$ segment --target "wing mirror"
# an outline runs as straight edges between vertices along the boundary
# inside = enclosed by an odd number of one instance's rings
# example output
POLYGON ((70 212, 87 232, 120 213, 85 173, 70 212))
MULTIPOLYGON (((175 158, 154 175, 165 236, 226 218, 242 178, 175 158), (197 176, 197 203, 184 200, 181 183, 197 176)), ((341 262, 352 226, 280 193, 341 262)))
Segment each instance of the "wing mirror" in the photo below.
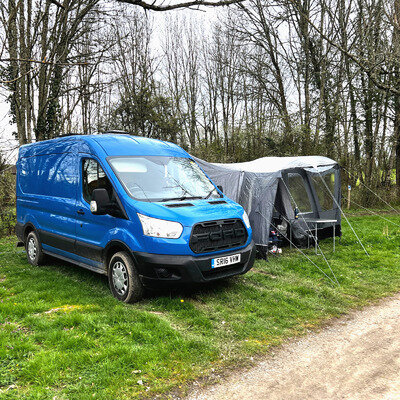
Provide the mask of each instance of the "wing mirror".
POLYGON ((110 211, 110 199, 107 190, 103 188, 97 188, 99 189, 94 189, 92 193, 92 199, 93 199, 90 203, 90 210, 92 214, 99 215, 104 215, 109 213, 110 211))
POLYGON ((223 187, 221 185, 217 185, 217 187, 223 194, 223 187))

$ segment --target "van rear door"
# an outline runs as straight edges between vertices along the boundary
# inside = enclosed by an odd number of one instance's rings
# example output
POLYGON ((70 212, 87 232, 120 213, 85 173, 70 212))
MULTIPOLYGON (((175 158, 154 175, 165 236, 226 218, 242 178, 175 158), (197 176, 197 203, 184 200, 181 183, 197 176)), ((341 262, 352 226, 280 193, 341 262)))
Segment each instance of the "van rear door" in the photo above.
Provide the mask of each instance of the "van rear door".
POLYGON ((108 191, 111 199, 113 189, 111 183, 98 160, 91 156, 79 155, 80 175, 80 185, 78 185, 78 189, 76 207, 77 218, 76 229, 76 254, 85 258, 97 262, 101 262, 102 251, 108 240, 109 233, 116 225, 116 218, 109 215, 95 215, 90 212, 90 202, 92 198, 93 189, 104 188, 108 191))

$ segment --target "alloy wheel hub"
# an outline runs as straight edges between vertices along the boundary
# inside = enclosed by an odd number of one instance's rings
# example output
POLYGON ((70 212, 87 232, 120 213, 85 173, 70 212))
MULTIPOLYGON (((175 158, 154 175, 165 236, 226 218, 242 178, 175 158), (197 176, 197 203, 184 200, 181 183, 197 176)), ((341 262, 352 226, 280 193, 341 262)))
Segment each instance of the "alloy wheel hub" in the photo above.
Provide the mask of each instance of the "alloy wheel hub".
POLYGON ((37 251, 35 240, 32 238, 31 237, 28 243, 28 253, 29 257, 31 260, 35 259, 37 251))
POLYGON ((125 265, 121 262, 117 261, 113 266, 112 275, 113 284, 115 289, 118 293, 118 294, 122 295, 126 292, 128 284, 128 278, 127 271, 125 265))

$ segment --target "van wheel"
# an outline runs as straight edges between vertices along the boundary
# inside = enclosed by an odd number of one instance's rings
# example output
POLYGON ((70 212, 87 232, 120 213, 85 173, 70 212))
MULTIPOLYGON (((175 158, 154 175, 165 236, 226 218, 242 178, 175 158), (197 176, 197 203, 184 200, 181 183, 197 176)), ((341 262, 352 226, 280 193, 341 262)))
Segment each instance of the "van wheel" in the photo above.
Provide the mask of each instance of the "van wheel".
POLYGON ((28 262, 32 265, 37 266, 43 264, 44 258, 44 253, 43 253, 41 244, 37 234, 33 231, 32 231, 27 235, 25 245, 28 262))
POLYGON ((109 284, 112 294, 119 300, 128 303, 133 303, 141 300, 144 292, 144 288, 141 282, 131 257, 127 252, 122 251, 114 254, 110 261, 108 268, 108 276, 109 284))

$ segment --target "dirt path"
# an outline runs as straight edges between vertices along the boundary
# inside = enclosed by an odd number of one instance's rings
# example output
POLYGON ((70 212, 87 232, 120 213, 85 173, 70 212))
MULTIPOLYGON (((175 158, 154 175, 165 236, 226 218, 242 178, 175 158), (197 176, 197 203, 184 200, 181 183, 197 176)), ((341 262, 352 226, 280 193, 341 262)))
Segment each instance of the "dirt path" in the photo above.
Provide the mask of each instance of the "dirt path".
POLYGON ((285 345, 261 363, 244 373, 232 374, 221 383, 209 388, 192 392, 189 397, 190 400, 231 400, 318 399, 368 399, 389 400, 400 399, 400 294, 374 306, 353 313, 319 332, 291 342, 285 345))

